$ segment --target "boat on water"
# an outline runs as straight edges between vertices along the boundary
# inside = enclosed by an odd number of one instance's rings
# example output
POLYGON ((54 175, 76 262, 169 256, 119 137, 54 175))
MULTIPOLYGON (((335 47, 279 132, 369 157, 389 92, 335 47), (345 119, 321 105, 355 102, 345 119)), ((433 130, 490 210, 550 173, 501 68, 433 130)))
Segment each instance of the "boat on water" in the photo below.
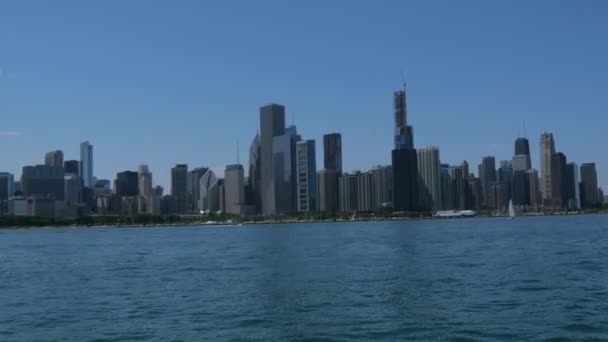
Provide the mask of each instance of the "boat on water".
POLYGON ((473 217, 477 216, 477 212, 473 210, 463 210, 459 211, 453 210, 447 210, 445 211, 437 211, 433 216, 433 217, 438 218, 460 218, 473 217))
POLYGON ((514 219, 515 217, 515 213, 514 209, 513 202, 511 199, 509 203, 509 209, 508 207, 509 213, 509 217, 510 219, 514 219))
POLYGON ((353 214, 353 215, 350 220, 351 221, 355 221, 356 219, 356 212, 357 214, 356 210, 353 214))

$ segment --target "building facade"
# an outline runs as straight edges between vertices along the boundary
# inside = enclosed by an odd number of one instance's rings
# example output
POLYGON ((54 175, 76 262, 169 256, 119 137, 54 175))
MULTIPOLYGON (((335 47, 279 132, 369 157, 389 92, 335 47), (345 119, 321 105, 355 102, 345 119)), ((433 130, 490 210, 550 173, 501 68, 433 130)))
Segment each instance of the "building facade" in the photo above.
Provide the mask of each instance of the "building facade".
POLYGON ((274 214, 276 210, 275 206, 276 202, 275 194, 274 155, 273 145, 275 137, 284 135, 285 131, 285 107, 278 104, 269 104, 260 107, 260 131, 261 177, 261 186, 260 193, 262 213, 266 215, 274 214))
POLYGON ((553 134, 548 132, 541 133, 540 144, 540 166, 541 190, 543 205, 546 204, 550 207, 553 196, 552 193, 553 183, 551 178, 552 176, 552 169, 551 165, 552 157, 555 152, 555 144, 553 134))
POLYGON ((93 177, 93 146, 87 141, 80 144, 80 166, 79 168, 80 176, 83 181, 84 187, 91 188, 94 186, 93 177))
POLYGON ((297 211, 313 211, 317 210, 317 190, 316 167, 316 159, 315 140, 301 140, 296 143, 296 170, 297 174, 296 178, 297 198, 297 211))
POLYGON ((421 206, 426 209, 431 209, 436 211, 441 209, 441 170, 439 149, 433 146, 417 149, 418 159, 418 168, 421 181, 419 190, 421 206))
POLYGON ((239 215, 243 214, 243 208, 245 204, 245 191, 244 170, 242 164, 235 164, 226 166, 224 186, 225 195, 224 199, 225 203, 225 212, 231 214, 239 215))

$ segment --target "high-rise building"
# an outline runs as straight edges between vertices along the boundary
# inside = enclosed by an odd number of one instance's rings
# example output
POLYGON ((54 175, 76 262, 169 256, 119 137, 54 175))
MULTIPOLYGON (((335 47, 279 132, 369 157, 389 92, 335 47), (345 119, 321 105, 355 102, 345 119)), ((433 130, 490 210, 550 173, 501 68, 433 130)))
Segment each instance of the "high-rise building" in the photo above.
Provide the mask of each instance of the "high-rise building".
POLYGON ((318 209, 324 212, 335 213, 340 210, 339 199, 339 172, 335 170, 331 170, 323 169, 317 173, 318 193, 318 209))
POLYGON ((441 209, 441 172, 439 150, 437 147, 433 146, 417 149, 418 159, 418 167, 421 183, 419 188, 420 200, 420 204, 426 209, 432 209, 436 211, 441 209))
POLYGON ((372 200, 373 198, 373 186, 371 174, 368 172, 357 172, 357 210, 363 212, 369 212, 374 209, 372 200))
POLYGON ((487 156, 482 158, 482 162, 479 166, 479 176, 481 183, 483 195, 483 207, 490 209, 494 207, 492 200, 493 196, 492 191, 490 184, 496 181, 496 175, 495 158, 492 156, 487 156))
POLYGON ((549 206, 551 205, 552 193, 552 184, 551 163, 552 157, 555 152, 555 145, 554 141, 553 134, 548 132, 544 132, 541 136, 540 141, 540 161, 541 163, 540 168, 541 186, 541 190, 543 205, 545 204, 549 206))
POLYGON ((64 200, 67 206, 73 205, 82 201, 83 195, 82 183, 80 178, 77 174, 69 173, 70 174, 65 174, 64 179, 64 200))
POLYGON ((274 159, 275 155, 273 148, 275 137, 284 135, 285 131, 285 107, 278 104, 269 104, 260 107, 260 134, 261 170, 261 185, 260 194, 262 205, 262 213, 266 215, 274 214, 276 210, 275 207, 276 202, 275 191, 274 159))
POLYGON ((530 205, 534 210, 538 210, 542 204, 542 201, 540 189, 540 185, 538 171, 535 169, 531 169, 527 171, 528 179, 529 193, 530 205))
POLYGON ((79 168, 80 176, 83 181, 84 187, 91 188, 94 186, 93 179, 93 146, 87 141, 80 144, 80 166, 79 168))
POLYGON ((498 182, 491 182, 490 186, 492 194, 492 202, 496 211, 500 214, 506 213, 509 200, 508 193, 508 185, 504 182, 496 181, 498 182))
POLYGON ((296 143, 299 139, 295 126, 290 126, 285 130, 285 134, 273 138, 273 157, 274 197, 275 201, 274 208, 274 213, 279 214, 283 214, 295 211, 297 207, 296 202, 296 158, 295 151, 296 143))
POLYGON ((152 190, 152 175, 147 165, 140 165, 138 169, 138 191, 140 196, 148 197, 153 195, 152 190))
POLYGON ((14 195, 15 190, 14 189, 14 177, 11 173, 5 172, 0 172, 0 200, 7 200, 14 195))
POLYGON ((551 192, 552 196, 551 201, 551 206, 553 210, 563 210, 567 208, 568 200, 567 177, 567 163, 566 156, 562 153, 553 153, 551 160, 551 169, 550 173, 551 185, 551 192))
POLYGON ((72 174, 79 175, 79 161, 77 160, 69 160, 64 162, 64 170, 65 174, 72 174))
POLYGON ((225 172, 225 178, 224 187, 225 195, 224 199, 225 203, 225 212, 231 214, 239 215, 243 214, 243 210, 245 203, 245 195, 244 170, 242 164, 235 164, 233 165, 227 165, 225 172))
POLYGON ((63 167, 53 167, 45 165, 37 165, 35 166, 27 166, 23 167, 21 179, 21 186, 24 196, 38 195, 47 196, 52 196, 53 199, 59 201, 63 201, 64 197, 64 172, 63 167))
POLYGON ((468 189, 467 190, 467 204, 466 208, 471 210, 475 210, 479 211, 481 209, 483 196, 482 191, 481 182, 479 178, 469 177, 467 180, 468 189))
POLYGON ((372 168, 370 172, 371 176, 372 200, 372 209, 378 209, 392 206, 393 187, 392 166, 380 166, 380 165, 372 168))
POLYGON ((187 189, 188 167, 186 164, 178 164, 173 168, 171 170, 171 195, 175 202, 176 208, 176 213, 182 214, 187 212, 187 189))
POLYGON ((316 159, 315 140, 301 140, 296 143, 296 169, 297 207, 298 211, 313 211, 317 209, 317 198, 316 159))
POLYGON ((525 155, 530 156, 530 151, 529 142, 527 138, 526 138, 521 137, 516 139, 515 144, 515 151, 514 155, 525 155))
POLYGON ((411 211, 419 209, 418 202, 419 197, 418 190, 418 168, 417 153, 415 149, 405 148, 393 149, 392 154, 393 184, 393 208, 397 211, 411 211))
POLYGON ((200 182, 200 206, 199 208, 200 212, 215 212, 220 209, 219 200, 219 183, 213 171, 210 168, 201 179, 200 182))
POLYGON ((137 172, 133 171, 124 171, 117 173, 114 183, 114 192, 117 196, 122 197, 131 197, 138 196, 138 184, 139 176, 137 172))
POLYGON ((393 96, 394 100, 394 125, 395 129, 394 142, 395 149, 400 149, 407 148, 412 149, 414 148, 413 137, 413 128, 407 124, 407 102, 405 84, 403 90, 395 91, 393 96))
POLYGON ((324 169, 337 171, 338 173, 342 173, 342 148, 341 133, 330 133, 323 136, 324 152, 324 169))
POLYGON ((259 134, 256 134, 250 146, 249 155, 249 166, 247 183, 246 200, 247 204, 255 209, 255 213, 261 213, 261 199, 260 195, 261 187, 261 144, 259 134))
POLYGON ((418 162, 417 153, 414 148, 413 135, 413 128, 407 124, 407 105, 405 83, 404 89, 394 92, 394 145, 392 153, 393 187, 394 191, 393 196, 393 208, 398 211, 410 211, 419 209, 418 200, 419 200, 418 185, 418 162))
POLYGON ((517 206, 526 206, 530 205, 530 194, 529 177, 527 171, 523 170, 513 171, 512 184, 511 190, 512 196, 513 204, 517 206))
POLYGON ((579 168, 577 164, 573 162, 567 164, 567 176, 566 185, 567 187, 568 209, 575 210, 581 208, 580 195, 580 185, 579 168))
POLYGON ((188 211, 193 212, 197 212, 200 205, 199 203, 200 199, 200 180, 203 176, 209 169, 206 167, 198 167, 188 172, 187 186, 188 188, 187 192, 188 194, 188 211))
POLYGON ((341 175, 338 182, 339 184, 339 203, 341 212, 350 212, 357 211, 359 202, 358 197, 358 176, 356 172, 352 174, 346 173, 341 175))
POLYGON ((60 150, 56 150, 48 152, 45 155, 45 165, 52 167, 63 168, 64 164, 63 159, 63 152, 60 150))
POLYGON ((520 171, 525 172, 531 168, 530 157, 531 156, 525 155, 517 155, 515 156, 514 156, 511 162, 512 168, 514 172, 520 171))
POLYGON ((595 163, 583 163, 580 168, 581 184, 581 188, 582 192, 581 196, 583 208, 591 208, 599 204, 598 184, 596 167, 595 163))
POLYGON ((511 192, 512 188, 513 172, 513 168, 510 160, 504 161, 504 160, 500 162, 500 166, 497 172, 497 180, 500 182, 505 183, 507 191, 507 198, 512 199, 512 194, 511 192))

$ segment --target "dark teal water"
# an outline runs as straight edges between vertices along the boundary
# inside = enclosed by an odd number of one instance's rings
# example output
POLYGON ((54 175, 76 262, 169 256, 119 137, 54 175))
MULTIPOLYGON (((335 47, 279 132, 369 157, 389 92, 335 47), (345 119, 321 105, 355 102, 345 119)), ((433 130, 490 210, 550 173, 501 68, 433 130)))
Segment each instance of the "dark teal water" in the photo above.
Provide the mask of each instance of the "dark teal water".
POLYGON ((187 227, 0 230, 0 341, 195 341, 248 340, 268 341, 439 340, 471 341, 480 340, 541 340, 608 339, 608 216, 578 216, 533 218, 404 221, 223 227, 187 227))

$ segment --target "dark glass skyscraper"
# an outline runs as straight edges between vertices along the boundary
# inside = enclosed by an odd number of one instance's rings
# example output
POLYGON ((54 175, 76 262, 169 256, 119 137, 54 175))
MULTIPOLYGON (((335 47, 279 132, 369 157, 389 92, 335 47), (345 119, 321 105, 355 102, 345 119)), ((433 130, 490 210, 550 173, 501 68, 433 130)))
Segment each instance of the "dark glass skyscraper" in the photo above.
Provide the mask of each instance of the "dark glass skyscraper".
POLYGON ((64 172, 63 167, 53 167, 46 165, 37 165, 35 166, 27 166, 23 167, 21 181, 22 192, 26 196, 34 195, 51 196, 58 201, 62 201, 64 198, 64 172))
POLYGON ((392 152, 393 187, 394 191, 393 196, 393 209, 399 211, 419 210, 418 175, 418 164, 417 153, 414 148, 413 139, 413 131, 412 127, 407 125, 407 111, 406 90, 404 84, 404 90, 394 91, 394 123, 395 127, 394 138, 394 148, 392 152))
POLYGON ((262 213, 267 215, 275 213, 275 197, 274 154, 273 148, 274 138, 285 134, 285 107, 279 104, 268 104, 260 107, 260 133, 261 173, 261 184, 260 193, 262 213))
POLYGON ((492 202, 493 196, 491 186, 492 183, 496 181, 496 175, 495 158, 492 156, 483 157, 482 162, 479 166, 479 178, 480 178, 483 195, 483 206, 487 208, 493 208, 493 204, 492 202))
POLYGON ((64 162, 64 170, 66 174, 74 174, 79 175, 79 161, 75 160, 68 160, 64 162))
POLYGON ((116 195, 123 197, 123 196, 127 197, 138 196, 138 183, 139 177, 138 172, 132 171, 124 171, 117 174, 115 182, 115 191, 116 195))
POLYGON ((178 164, 173 168, 171 170, 171 194, 175 201, 175 209, 177 213, 185 213, 187 210, 187 190, 188 166, 185 164, 178 164))
POLYGON ((596 166, 595 163, 583 163, 580 168, 581 186, 582 193, 581 196, 582 204, 583 208, 589 208, 595 206, 599 203, 599 198, 597 176, 596 166))
POLYGON ((323 136, 324 156, 324 169, 329 170, 337 171, 338 173, 342 173, 342 150, 341 133, 330 133, 323 136))
POLYGON ((567 163, 566 156, 562 153, 558 152, 553 154, 551 160, 551 191, 552 195, 551 202, 551 206, 553 210, 562 210, 567 207, 568 199, 567 174, 567 163))
POLYGON ((515 155, 530 155, 530 151, 529 142, 527 138, 517 138, 515 142, 515 155))

